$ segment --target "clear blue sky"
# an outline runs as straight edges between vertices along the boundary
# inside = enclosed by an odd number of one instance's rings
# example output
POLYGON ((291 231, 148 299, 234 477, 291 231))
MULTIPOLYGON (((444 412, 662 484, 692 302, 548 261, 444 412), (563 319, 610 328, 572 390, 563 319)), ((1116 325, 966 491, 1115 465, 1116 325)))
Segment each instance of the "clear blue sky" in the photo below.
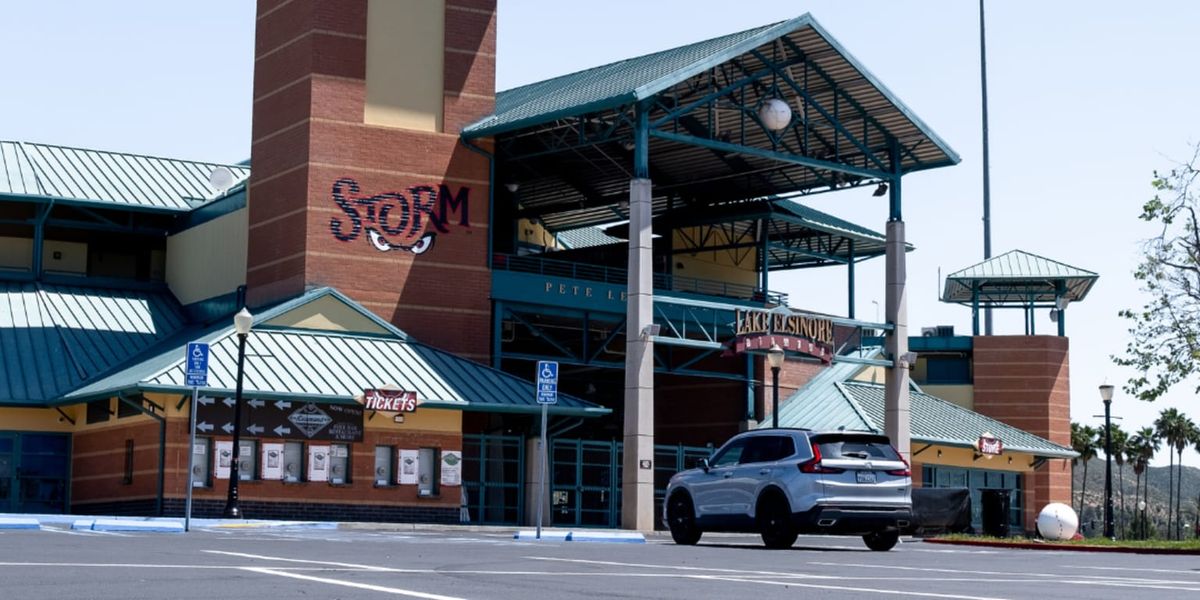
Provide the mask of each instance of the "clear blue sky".
MULTIPOLYGON (((1096 387, 1106 381, 1120 385, 1131 375, 1113 366, 1109 357, 1123 349, 1127 327, 1116 311, 1143 303, 1131 276, 1141 239, 1153 233, 1135 217, 1150 194, 1150 173, 1190 156, 1189 145, 1200 140, 1195 32, 1200 20, 1200 2, 1065 2, 992 0, 987 4, 994 254, 1018 248, 1102 274, 1090 297, 1068 309, 1073 419, 1093 423, 1102 411, 1096 387)), ((559 0, 500 0, 497 87, 503 89, 575 70, 810 13, 963 157, 959 166, 914 175, 905 180, 905 217, 916 252, 909 255, 909 320, 913 328, 947 323, 969 334, 969 309, 937 302, 938 276, 981 261, 981 144, 977 3, 967 0, 915 1, 689 0, 566 2, 559 0)), ((0 28, 6 56, 6 92, 0 95, 0 137, 216 161, 239 161, 249 156, 254 8, 249 0, 190 2, 49 0, 8 4, 0 28)), ((847 294, 843 269, 773 276, 773 286, 790 293, 794 306, 844 314, 847 294)), ((817 208, 882 231, 886 217, 886 203, 865 190, 819 195, 811 203, 817 208)), ((1148 425, 1160 409, 1174 405, 1200 422, 1200 405, 1191 389, 1180 388, 1155 404, 1138 403, 1119 393, 1113 407, 1128 430, 1148 425)), ((874 318, 873 300, 884 301, 881 259, 859 267, 857 312, 860 318, 874 318)), ((999 313, 997 333, 1022 333, 1020 312, 999 313)), ((1044 312, 1037 321, 1038 332, 1054 331, 1044 312)), ((1184 463, 1200 465, 1200 455, 1189 448, 1184 463)))

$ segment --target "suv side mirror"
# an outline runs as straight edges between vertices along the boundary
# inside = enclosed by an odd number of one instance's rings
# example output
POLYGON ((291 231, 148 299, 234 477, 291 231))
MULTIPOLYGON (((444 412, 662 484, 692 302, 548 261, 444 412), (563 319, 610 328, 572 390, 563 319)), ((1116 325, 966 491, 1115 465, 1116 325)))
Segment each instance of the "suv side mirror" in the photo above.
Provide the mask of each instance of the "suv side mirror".
POLYGON ((700 468, 706 473, 708 473, 711 467, 708 458, 701 458, 698 463, 700 468))

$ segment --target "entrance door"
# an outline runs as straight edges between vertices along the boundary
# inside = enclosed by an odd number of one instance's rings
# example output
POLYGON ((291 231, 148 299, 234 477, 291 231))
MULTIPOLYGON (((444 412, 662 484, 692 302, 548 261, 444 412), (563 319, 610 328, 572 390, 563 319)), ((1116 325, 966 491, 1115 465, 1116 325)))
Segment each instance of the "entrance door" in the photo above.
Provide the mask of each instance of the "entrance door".
POLYGON ((554 439, 552 443, 550 475, 552 523, 557 526, 576 526, 615 527, 619 520, 621 461, 621 443, 612 442, 554 439))
POLYGON ((33 513, 63 513, 67 510, 70 449, 70 438, 68 434, 0 432, 0 512, 33 513))
POLYGON ((463 485, 467 494, 467 504, 471 524, 519 524, 523 509, 523 479, 525 471, 524 438, 520 436, 486 435, 464 434, 463 439, 463 485))

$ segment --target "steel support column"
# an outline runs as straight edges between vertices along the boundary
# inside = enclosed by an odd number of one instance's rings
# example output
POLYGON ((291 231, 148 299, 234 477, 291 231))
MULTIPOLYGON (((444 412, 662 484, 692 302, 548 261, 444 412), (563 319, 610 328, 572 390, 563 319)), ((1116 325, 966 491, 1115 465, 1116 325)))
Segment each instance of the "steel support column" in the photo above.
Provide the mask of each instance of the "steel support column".
POLYGON ((653 323, 652 244, 652 198, 648 156, 648 107, 638 106, 634 143, 634 178, 630 183, 629 226, 629 254, 627 276, 627 310, 622 489, 621 522, 624 529, 650 531, 654 530, 654 349, 652 337, 646 329, 653 323))
POLYGON ((895 173, 889 183, 890 217, 886 227, 886 265, 885 269, 886 295, 885 320, 894 326, 885 339, 886 352, 893 363, 885 372, 885 431, 896 448, 906 460, 910 458, 910 406, 908 361, 903 359, 908 352, 907 326, 905 228, 901 211, 901 179, 899 169, 899 152, 893 142, 891 158, 895 173))
POLYGON ((854 241, 850 240, 848 246, 848 260, 847 264, 848 272, 848 309, 847 316, 850 320, 855 318, 855 254, 854 241))

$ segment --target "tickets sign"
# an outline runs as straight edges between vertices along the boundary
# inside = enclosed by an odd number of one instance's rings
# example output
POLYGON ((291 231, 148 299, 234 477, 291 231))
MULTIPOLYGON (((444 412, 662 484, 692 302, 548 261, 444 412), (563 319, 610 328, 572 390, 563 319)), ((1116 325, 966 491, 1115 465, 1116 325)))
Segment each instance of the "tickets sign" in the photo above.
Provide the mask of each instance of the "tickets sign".
POLYGON ((417 392, 396 390, 376 389, 365 389, 363 395, 364 409, 369 410, 391 412, 414 412, 418 404, 417 392))

